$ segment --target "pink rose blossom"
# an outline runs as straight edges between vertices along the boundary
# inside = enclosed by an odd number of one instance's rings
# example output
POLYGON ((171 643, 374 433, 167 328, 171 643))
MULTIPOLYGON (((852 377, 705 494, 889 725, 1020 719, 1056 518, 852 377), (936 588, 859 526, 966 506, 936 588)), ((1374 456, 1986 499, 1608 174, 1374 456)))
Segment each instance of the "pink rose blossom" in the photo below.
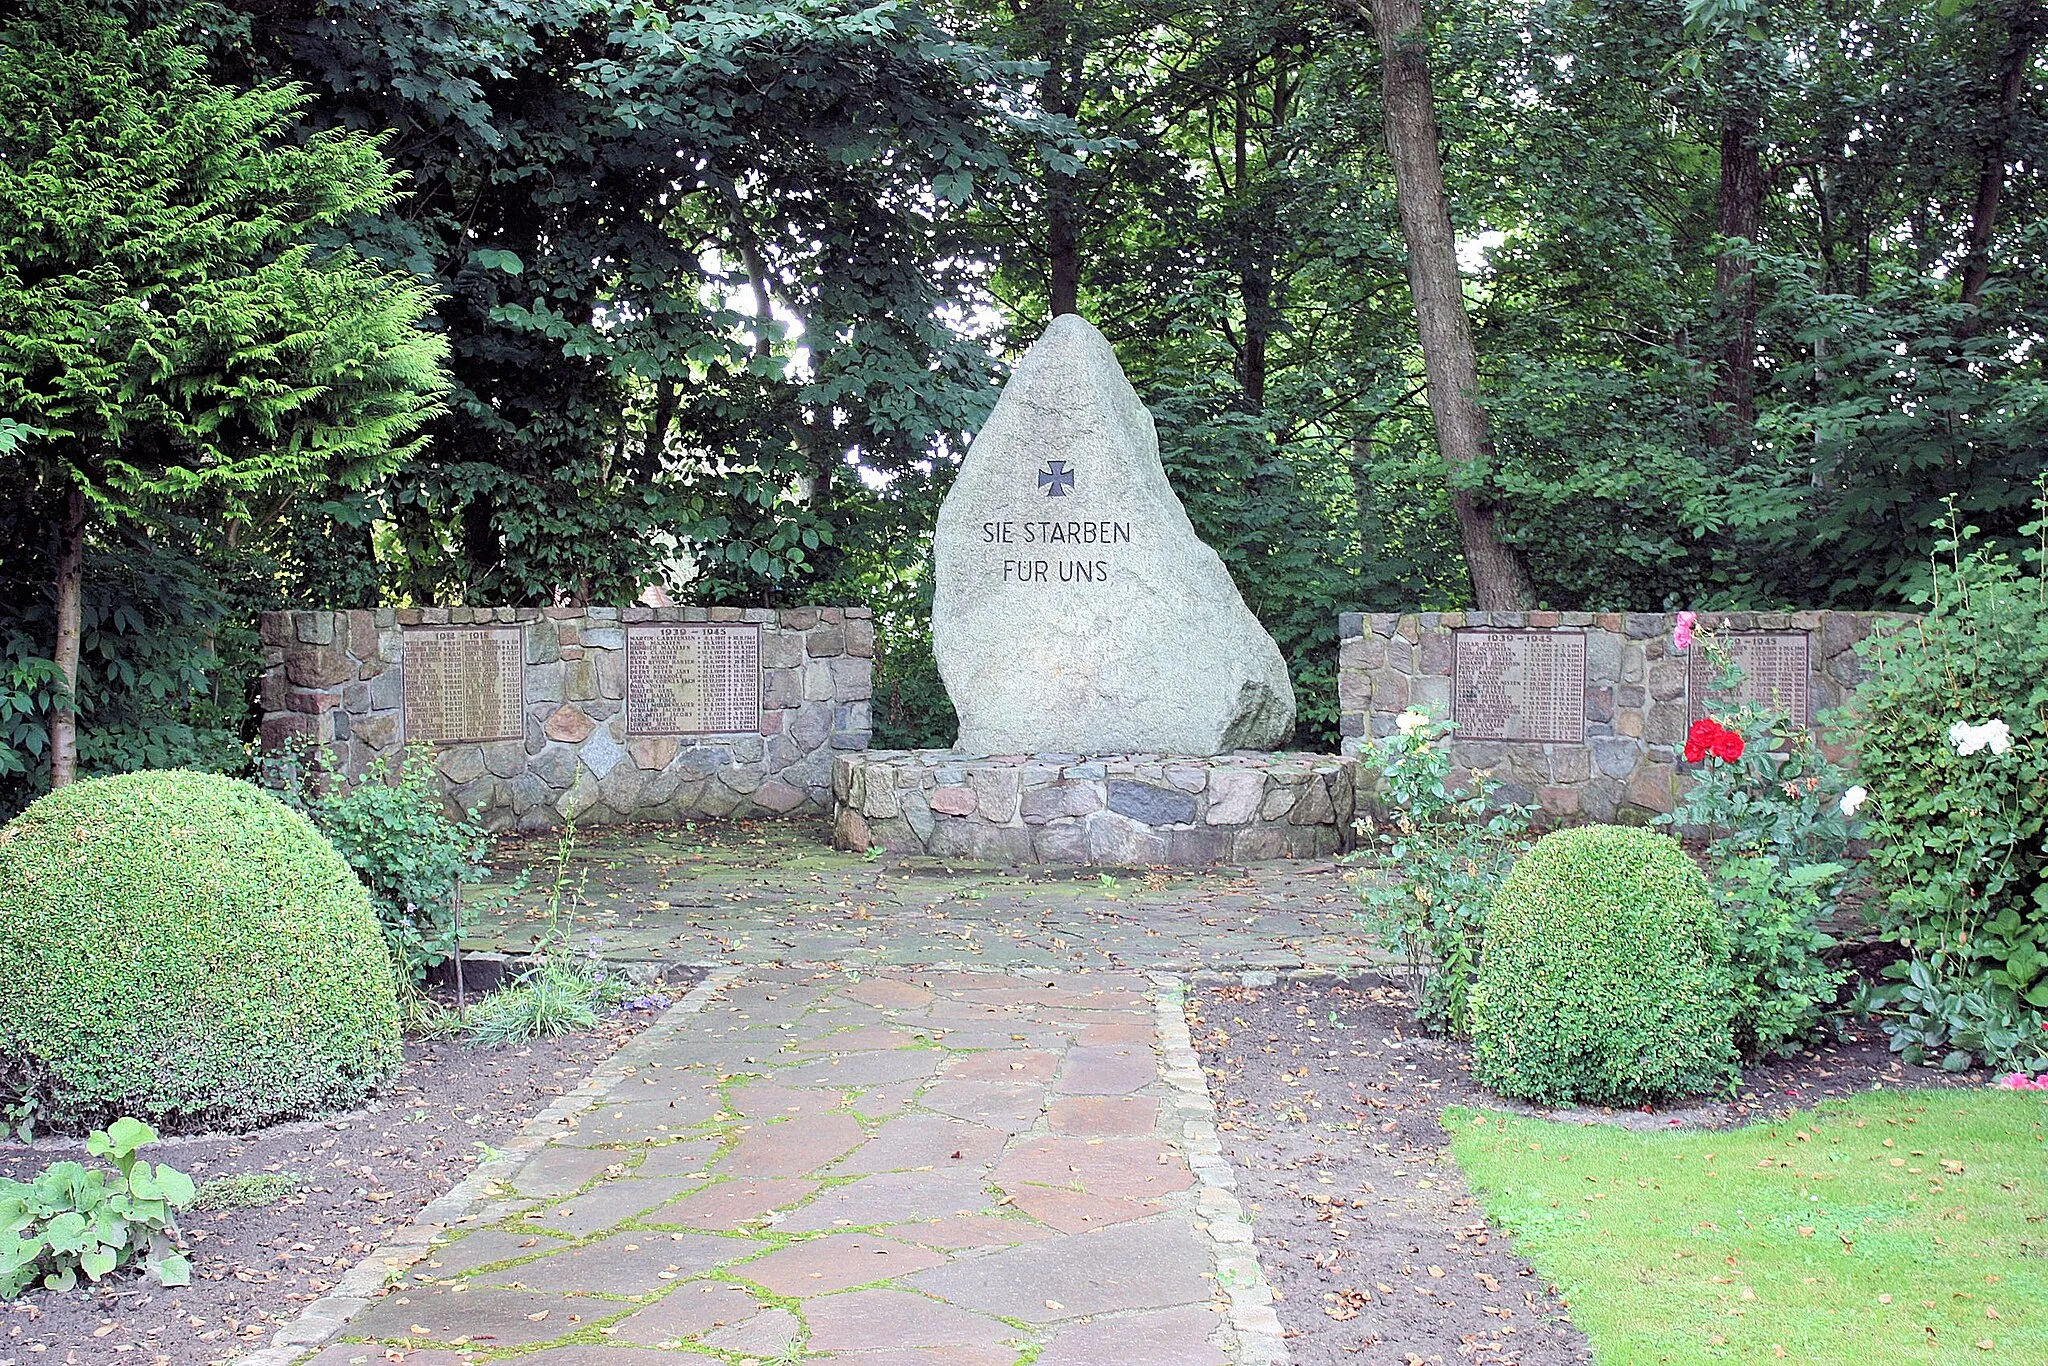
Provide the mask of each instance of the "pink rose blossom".
POLYGON ((1697 614, 1690 611, 1682 611, 1677 614, 1677 619, 1673 634, 1675 650, 1682 652, 1690 648, 1693 638, 1697 614))

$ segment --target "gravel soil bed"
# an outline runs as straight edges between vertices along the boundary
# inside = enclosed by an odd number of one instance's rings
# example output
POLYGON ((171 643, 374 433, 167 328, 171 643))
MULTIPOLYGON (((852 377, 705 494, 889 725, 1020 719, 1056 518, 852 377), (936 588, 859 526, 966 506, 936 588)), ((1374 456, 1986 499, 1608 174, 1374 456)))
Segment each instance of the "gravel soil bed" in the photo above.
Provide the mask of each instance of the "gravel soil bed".
MULTIPOLYGON (((466 1176, 488 1145, 502 1144, 532 1114, 569 1089, 659 1014, 640 1010, 614 1015, 592 1031, 515 1046, 475 1048, 453 1042, 409 1040, 400 1076, 371 1108, 329 1120, 289 1124, 244 1134, 171 1138, 144 1150, 143 1157, 182 1169, 199 1181, 248 1173, 278 1173, 295 1179, 296 1192, 248 1209, 188 1210, 181 1220, 196 1274, 191 1286, 171 1291, 127 1273, 65 1295, 37 1289, 11 1306, 0 1302, 0 1366, 116 1366, 194 1366, 231 1361, 268 1343, 273 1332, 428 1203, 466 1176)), ((81 1143, 60 1141, 0 1146, 0 1177, 26 1179, 56 1159, 86 1160, 81 1143)), ((688 985, 672 972, 664 989, 676 994, 688 985)))
POLYGON ((1724 1127, 1799 1109, 1825 1098, 1886 1087, 1982 1084, 1984 1077, 1904 1067, 1877 1038, 1863 1037, 1753 1070, 1733 1095, 1662 1110, 1542 1112, 1503 1100, 1471 1083, 1466 1047, 1421 1033, 1399 988, 1360 979, 1347 983, 1308 980, 1265 987, 1214 986, 1190 994, 1190 1028, 1216 1101, 1223 1148, 1236 1169, 1295 1365, 1507 1363, 1537 1366, 1590 1361, 1587 1345, 1553 1292, 1487 1222, 1450 1158, 1440 1115, 1449 1106, 1488 1107, 1633 1128, 1724 1127))

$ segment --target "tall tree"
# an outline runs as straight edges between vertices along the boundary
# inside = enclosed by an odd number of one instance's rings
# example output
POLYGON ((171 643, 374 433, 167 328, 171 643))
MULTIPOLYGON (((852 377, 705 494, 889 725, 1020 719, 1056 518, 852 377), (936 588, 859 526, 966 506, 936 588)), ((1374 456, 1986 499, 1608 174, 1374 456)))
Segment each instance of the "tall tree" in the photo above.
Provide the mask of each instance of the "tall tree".
POLYGON ((418 328, 432 302, 416 280, 320 243, 353 220, 390 209, 398 182, 371 137, 339 132, 289 139, 305 92, 279 83, 238 91, 206 82, 202 56, 157 30, 133 38, 108 19, 63 8, 9 28, 0 44, 0 216, 10 227, 0 246, 0 405, 34 433, 23 445, 42 491, 59 506, 54 659, 63 684, 50 723, 52 787, 76 776, 81 602, 87 541, 95 526, 140 522, 195 506, 229 523, 245 516, 251 498, 285 489, 367 481, 421 449, 420 428, 439 411, 445 343, 418 328))
POLYGON ((1385 135, 1392 159, 1397 205, 1407 248, 1407 267, 1438 447, 1452 478, 1452 500, 1475 599, 1482 610, 1519 610, 1532 604, 1533 590, 1528 570, 1519 553, 1500 537, 1496 511, 1481 485, 1493 454, 1486 413, 1480 402, 1477 359, 1456 254, 1456 240, 1446 193, 1429 60, 1429 36, 1418 0, 1371 0, 1372 20, 1382 57, 1385 135))

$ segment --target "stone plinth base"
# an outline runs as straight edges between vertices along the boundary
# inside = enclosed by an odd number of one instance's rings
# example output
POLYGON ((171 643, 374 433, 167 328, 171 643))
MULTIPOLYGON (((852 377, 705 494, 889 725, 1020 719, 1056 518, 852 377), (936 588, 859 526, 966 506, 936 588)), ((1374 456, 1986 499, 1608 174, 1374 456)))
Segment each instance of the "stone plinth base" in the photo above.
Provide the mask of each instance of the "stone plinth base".
POLYGON ((833 772, 834 841, 840 847, 1015 863, 1188 866, 1334 855, 1352 847, 1356 763, 1354 757, 1293 753, 1242 752, 1212 757, 1031 755, 977 756, 941 750, 853 752, 836 756, 833 772))

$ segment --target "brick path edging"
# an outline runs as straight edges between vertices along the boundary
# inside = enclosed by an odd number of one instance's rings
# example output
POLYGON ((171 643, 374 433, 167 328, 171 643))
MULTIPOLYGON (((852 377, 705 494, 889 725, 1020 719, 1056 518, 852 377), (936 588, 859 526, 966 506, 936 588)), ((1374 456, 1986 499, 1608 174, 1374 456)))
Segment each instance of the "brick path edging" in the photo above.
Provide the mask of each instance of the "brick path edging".
POLYGON ((1185 1016, 1185 983, 1176 974, 1150 974, 1155 990, 1155 1017, 1162 1071, 1179 1114, 1183 1150, 1200 1186, 1197 1196, 1198 1228, 1213 1241, 1218 1286, 1229 1295, 1229 1319, 1237 1337, 1241 1366, 1288 1366, 1290 1359, 1270 1288, 1255 1252, 1252 1221, 1234 1194, 1237 1181, 1221 1148, 1214 1107, 1191 1040, 1185 1016))
MULTIPOLYGON (((271 1345, 239 1360, 241 1366, 292 1366, 311 1357, 341 1333, 353 1316, 376 1300, 386 1284, 428 1255, 434 1239, 486 1209, 498 1196, 498 1191, 530 1154, 546 1146, 568 1121, 603 1102, 632 1069, 620 1059, 626 1048, 597 1066, 579 1086, 563 1094, 523 1124, 516 1135, 448 1191, 430 1202, 379 1246, 343 1274, 331 1291, 308 1304, 273 1335, 271 1345)), ((631 1041, 655 1043, 678 1030, 746 969, 727 966, 713 971, 631 1041)))

